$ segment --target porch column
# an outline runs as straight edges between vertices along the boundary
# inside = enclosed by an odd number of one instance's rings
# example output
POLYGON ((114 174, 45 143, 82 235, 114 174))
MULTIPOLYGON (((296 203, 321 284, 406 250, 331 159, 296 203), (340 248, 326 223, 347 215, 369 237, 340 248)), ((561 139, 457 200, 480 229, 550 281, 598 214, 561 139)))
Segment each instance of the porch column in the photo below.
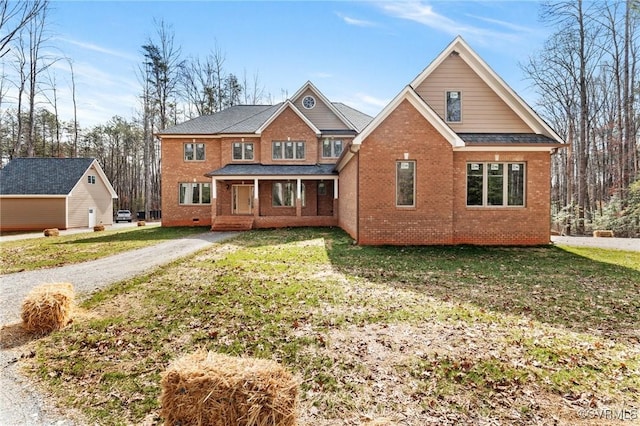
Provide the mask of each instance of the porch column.
POLYGON ((254 217, 258 217, 260 208, 259 201, 259 194, 258 179, 254 177, 254 196, 253 211, 254 217))
POLYGON ((296 194, 296 216, 300 217, 302 214, 302 210, 301 189, 302 185, 300 177, 296 181, 297 185, 296 194))
POLYGON ((333 183, 334 195, 334 199, 338 199, 338 178, 333 178, 333 183))
POLYGON ((211 200, 211 221, 212 229, 215 222, 215 219, 217 215, 217 179, 214 177, 212 177, 211 200))

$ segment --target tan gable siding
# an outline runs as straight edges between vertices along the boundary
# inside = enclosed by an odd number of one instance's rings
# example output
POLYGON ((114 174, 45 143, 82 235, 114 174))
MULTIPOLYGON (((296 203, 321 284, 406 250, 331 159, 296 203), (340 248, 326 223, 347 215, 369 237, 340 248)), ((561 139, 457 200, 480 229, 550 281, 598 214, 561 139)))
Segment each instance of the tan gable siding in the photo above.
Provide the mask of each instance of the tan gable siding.
POLYGON ((68 203, 69 208, 68 217, 68 228, 89 227, 89 208, 96 208, 96 224, 111 225, 113 222, 113 201, 107 187, 94 168, 90 168, 82 177, 70 195, 68 203), (95 184, 88 184, 88 176, 96 176, 95 184))
POLYGON ((294 100, 294 104, 300 111, 303 114, 319 129, 324 130, 338 130, 348 129, 348 127, 332 112, 329 107, 322 102, 309 88, 304 93, 294 100), (306 96, 313 96, 316 101, 315 107, 311 109, 307 109, 302 105, 302 101, 306 96))
POLYGON ((462 123, 448 123, 455 132, 531 133, 532 129, 524 123, 459 56, 452 55, 445 59, 439 67, 433 71, 419 87, 415 88, 416 92, 444 119, 445 103, 445 93, 449 90, 460 90, 462 94, 462 123))
POLYGON ((14 230, 18 231, 33 230, 43 230, 46 228, 54 228, 65 229, 66 225, 65 218, 65 198, 12 198, 2 197, 0 200, 0 229, 4 231, 14 230))

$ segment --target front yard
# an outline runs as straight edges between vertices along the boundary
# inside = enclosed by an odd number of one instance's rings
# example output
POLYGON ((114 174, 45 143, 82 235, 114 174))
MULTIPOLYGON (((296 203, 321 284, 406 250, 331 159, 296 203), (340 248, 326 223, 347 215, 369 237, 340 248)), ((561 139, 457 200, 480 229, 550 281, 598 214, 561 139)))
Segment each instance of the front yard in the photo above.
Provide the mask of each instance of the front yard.
POLYGON ((299 376, 301 383, 300 423, 311 425, 357 425, 385 417, 389 424, 417 425, 502 424, 617 424, 613 417, 635 422, 640 416, 640 253, 549 247, 527 248, 429 247, 358 247, 341 230, 327 229, 252 231, 145 276, 122 282, 94 295, 82 305, 82 312, 70 328, 33 342, 35 357, 23 361, 30 373, 52 392, 62 407, 81 409, 88 422, 102 424, 158 424, 159 376, 171 360, 200 348, 231 354, 275 359, 299 376))

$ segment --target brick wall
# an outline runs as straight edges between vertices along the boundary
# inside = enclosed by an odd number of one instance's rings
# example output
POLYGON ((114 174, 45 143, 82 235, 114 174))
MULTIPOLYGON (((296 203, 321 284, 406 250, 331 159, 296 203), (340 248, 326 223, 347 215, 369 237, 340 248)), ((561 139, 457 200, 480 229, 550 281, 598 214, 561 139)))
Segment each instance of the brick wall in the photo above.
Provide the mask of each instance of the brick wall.
POLYGON ((451 146, 422 116, 409 102, 403 101, 363 143, 359 153, 359 222, 358 243, 371 245, 388 244, 402 245, 419 244, 451 244, 453 239, 453 154, 451 146), (406 160, 415 161, 415 207, 396 207, 396 161, 406 160))
POLYGON ((193 139, 175 138, 162 138, 162 195, 161 199, 162 213, 162 226, 189 226, 193 225, 204 226, 211 226, 211 205, 195 205, 189 206, 179 205, 179 183, 192 182, 210 183, 211 179, 204 176, 206 173, 221 167, 220 139, 206 138, 196 139, 194 143, 205 143, 205 161, 184 161, 183 148, 184 143, 193 143, 193 139))
POLYGON ((353 238, 357 240, 357 192, 358 184, 357 180, 358 174, 358 155, 357 153, 343 169, 342 169, 338 183, 339 187, 338 195, 339 199, 338 208, 338 225, 353 238))
POLYGON ((286 108, 262 133, 262 147, 260 161, 264 164, 316 164, 318 161, 318 139, 316 135, 302 119, 294 112, 290 108, 286 108), (272 141, 288 141, 305 141, 305 160, 272 160, 272 141))
POLYGON ((455 185, 454 244, 499 245, 531 245, 548 244, 550 240, 550 154, 546 152, 458 152, 454 153, 455 185), (466 207, 466 166, 467 162, 524 162, 526 168, 525 207, 466 207))

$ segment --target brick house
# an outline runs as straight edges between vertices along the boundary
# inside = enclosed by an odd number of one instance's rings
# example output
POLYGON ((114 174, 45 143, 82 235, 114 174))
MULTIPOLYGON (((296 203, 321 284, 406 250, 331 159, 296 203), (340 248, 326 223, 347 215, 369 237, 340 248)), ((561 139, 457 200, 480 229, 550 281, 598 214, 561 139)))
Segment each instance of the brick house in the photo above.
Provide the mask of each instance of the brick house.
POLYGON ((373 119, 345 105, 328 101, 311 82, 306 84, 288 101, 272 106, 236 106, 210 116, 196 118, 161 133, 163 166, 163 225, 170 226, 198 223, 221 229, 293 226, 340 226, 360 244, 481 244, 522 245, 547 244, 550 239, 550 155, 565 145, 560 138, 459 36, 373 119))

